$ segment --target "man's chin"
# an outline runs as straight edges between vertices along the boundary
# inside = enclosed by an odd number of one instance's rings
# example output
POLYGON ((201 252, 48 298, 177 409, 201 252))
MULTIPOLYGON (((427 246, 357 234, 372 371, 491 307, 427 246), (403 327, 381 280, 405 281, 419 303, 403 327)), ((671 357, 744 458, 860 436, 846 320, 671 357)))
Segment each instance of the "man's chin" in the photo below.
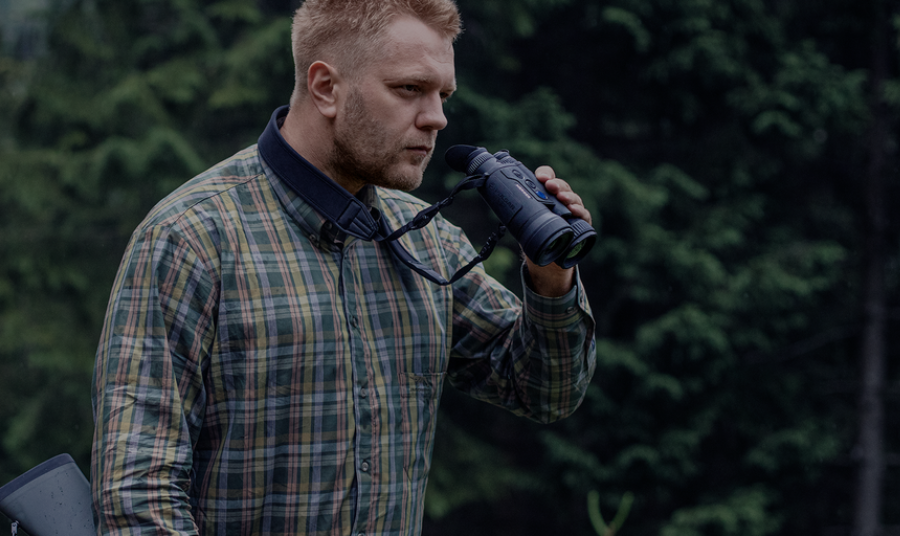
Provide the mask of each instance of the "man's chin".
POLYGON ((384 188, 406 192, 412 192, 420 186, 422 182, 422 177, 414 178, 416 177, 393 177, 385 180, 380 184, 376 184, 384 188))
POLYGON ((407 165, 402 167, 406 169, 397 169, 382 178, 377 185, 385 188, 409 192, 413 191, 420 186, 423 180, 424 167, 424 163, 421 165, 407 165))

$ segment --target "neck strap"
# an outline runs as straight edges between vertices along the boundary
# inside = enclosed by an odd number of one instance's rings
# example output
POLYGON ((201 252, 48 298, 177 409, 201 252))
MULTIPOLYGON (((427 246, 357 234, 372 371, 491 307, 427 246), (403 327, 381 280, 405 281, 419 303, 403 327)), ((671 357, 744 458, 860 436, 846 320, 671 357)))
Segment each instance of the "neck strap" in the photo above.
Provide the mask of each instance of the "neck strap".
POLYGON ((480 253, 468 264, 447 280, 440 274, 418 261, 398 240, 405 233, 426 226, 439 212, 442 208, 452 203, 454 196, 462 191, 483 186, 485 179, 481 176, 468 176, 455 187, 448 198, 421 211, 409 222, 395 231, 391 231, 383 217, 375 217, 362 202, 319 170, 294 150, 281 135, 279 125, 287 114, 288 106, 276 109, 258 142, 260 155, 279 177, 290 187, 293 192, 344 233, 368 241, 385 241, 399 260, 424 277, 439 285, 452 284, 489 256, 506 229, 502 226, 490 236, 480 253))

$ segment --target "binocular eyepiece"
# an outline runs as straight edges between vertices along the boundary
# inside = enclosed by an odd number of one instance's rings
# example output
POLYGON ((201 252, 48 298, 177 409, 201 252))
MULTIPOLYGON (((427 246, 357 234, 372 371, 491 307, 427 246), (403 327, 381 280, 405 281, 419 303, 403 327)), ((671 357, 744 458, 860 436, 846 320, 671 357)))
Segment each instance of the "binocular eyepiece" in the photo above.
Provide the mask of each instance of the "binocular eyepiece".
POLYGON ((446 151, 445 158, 451 168, 471 176, 484 176, 485 182, 477 189, 489 206, 519 243, 528 257, 537 265, 544 266, 554 261, 563 268, 569 268, 579 263, 589 252, 596 241, 597 233, 587 222, 574 216, 556 197, 549 193, 528 168, 510 156, 506 150, 491 155, 485 148, 465 145, 455 145, 446 151))

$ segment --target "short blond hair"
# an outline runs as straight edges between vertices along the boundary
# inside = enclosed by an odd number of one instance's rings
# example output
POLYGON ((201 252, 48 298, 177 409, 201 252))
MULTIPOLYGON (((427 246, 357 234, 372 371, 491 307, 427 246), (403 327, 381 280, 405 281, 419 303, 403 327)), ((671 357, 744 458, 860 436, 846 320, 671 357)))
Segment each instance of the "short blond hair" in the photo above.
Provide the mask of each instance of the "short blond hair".
POLYGON ((292 29, 292 47, 295 69, 295 87, 290 104, 307 92, 307 70, 316 61, 323 61, 334 64, 352 75, 365 63, 368 52, 376 48, 386 29, 397 17, 407 15, 418 19, 452 42, 456 40, 462 29, 458 8, 453 0, 305 0, 294 15, 292 29))

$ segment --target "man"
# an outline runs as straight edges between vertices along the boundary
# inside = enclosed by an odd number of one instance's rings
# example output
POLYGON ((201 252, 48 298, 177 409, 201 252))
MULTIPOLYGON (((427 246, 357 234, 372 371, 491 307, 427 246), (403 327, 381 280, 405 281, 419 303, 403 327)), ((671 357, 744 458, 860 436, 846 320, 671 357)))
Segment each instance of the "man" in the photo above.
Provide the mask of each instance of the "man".
MULTIPOLYGON (((289 534, 419 535, 437 409, 444 378, 468 394, 546 423, 570 414, 581 401, 594 368, 593 320, 574 270, 527 263, 524 305, 478 266, 453 285, 439 286, 415 273, 384 241, 363 239, 368 224, 396 230, 427 205, 402 191, 418 187, 438 133, 446 124, 441 105, 455 90, 452 44, 460 30, 459 18, 452 0, 306 0, 295 16, 293 34, 297 81, 289 111, 277 110, 258 143, 188 182, 156 206, 133 235, 115 282, 97 359, 93 397, 96 426, 92 462, 92 484, 96 522, 102 534, 284 535, 289 534), (331 214, 330 200, 344 197, 366 209, 352 219, 331 214), (312 195, 322 185, 334 195, 312 195)), ((407 251, 448 278, 476 254, 458 228, 440 218, 399 240, 407 251)), ((576 194, 547 167, 539 169, 539 178, 577 216, 591 220, 576 194)))

